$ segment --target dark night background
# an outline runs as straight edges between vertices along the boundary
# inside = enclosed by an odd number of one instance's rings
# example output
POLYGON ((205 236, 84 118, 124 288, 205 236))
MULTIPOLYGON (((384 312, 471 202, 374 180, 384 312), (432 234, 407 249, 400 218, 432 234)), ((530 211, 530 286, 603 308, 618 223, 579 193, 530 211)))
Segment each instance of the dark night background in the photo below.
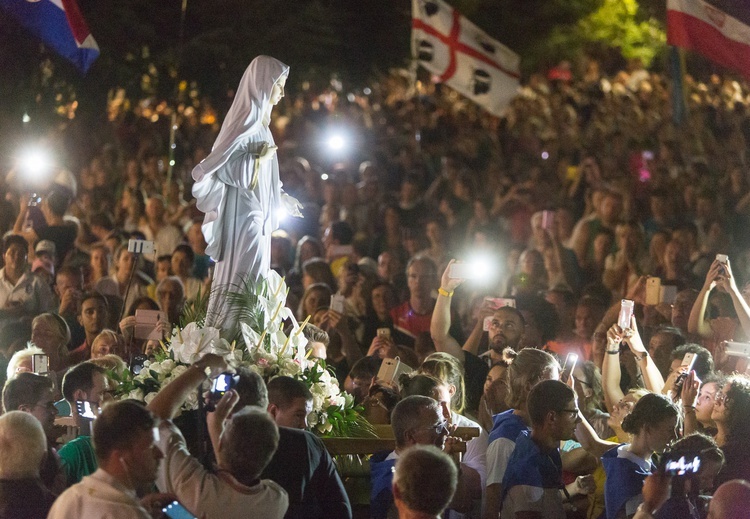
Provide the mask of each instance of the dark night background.
MULTIPOLYGON (((289 87, 292 93, 306 80, 314 87, 327 84, 335 73, 349 88, 362 87, 392 66, 408 66, 411 2, 402 0, 188 0, 182 52, 179 56, 181 0, 79 0, 80 8, 102 52, 85 77, 0 11, 0 100, 0 155, 7 151, 9 135, 17 133, 23 113, 31 114, 33 132, 55 122, 54 107, 70 97, 79 101, 74 123, 84 129, 105 117, 107 94, 115 87, 123 87, 130 99, 152 98, 174 100, 177 80, 187 80, 222 111, 230 92, 253 57, 262 53, 273 55, 293 67, 289 87), (148 75, 148 84, 144 86, 143 75, 148 75)), ((545 70, 562 58, 574 58, 583 50, 611 67, 623 67, 624 61, 618 50, 599 43, 583 49, 576 39, 551 41, 550 35, 561 28, 570 28, 603 5, 604 0, 456 0, 449 2, 479 26, 522 56, 523 71, 545 70)), ((639 17, 663 22, 665 5, 663 0, 639 0, 639 17)))

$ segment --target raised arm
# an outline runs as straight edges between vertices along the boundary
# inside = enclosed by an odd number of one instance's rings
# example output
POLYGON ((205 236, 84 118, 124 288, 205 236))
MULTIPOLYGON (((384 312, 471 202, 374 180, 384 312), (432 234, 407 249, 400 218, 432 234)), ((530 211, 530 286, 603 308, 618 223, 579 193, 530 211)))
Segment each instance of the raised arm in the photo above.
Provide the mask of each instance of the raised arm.
POLYGON ((620 355, 620 344, 622 340, 622 330, 616 323, 607 331, 607 340, 602 368, 602 382, 606 407, 609 413, 612 413, 614 407, 624 396, 620 384, 621 378, 620 355))
POLYGON ((704 338, 711 338, 712 332, 709 323, 706 322, 705 315, 710 292, 716 285, 722 266, 718 261, 714 261, 711 266, 708 272, 703 286, 691 310, 688 322, 688 332, 692 334, 697 334, 704 338))
POLYGON ((627 344, 634 356, 642 373, 645 386, 648 390, 660 394, 664 386, 664 380, 658 368, 655 364, 644 345, 638 331, 635 316, 631 316, 631 329, 625 335, 624 342, 627 344))
POLYGON ((170 420, 174 418, 182 405, 189 396, 207 377, 205 372, 206 368, 218 370, 225 370, 227 366, 223 358, 213 354, 207 354, 169 384, 163 387, 147 407, 152 412, 158 417, 165 420, 170 420))
POLYGON ((741 326, 745 336, 750 338, 750 307, 742 295, 736 284, 729 261, 728 259, 722 273, 716 282, 730 295, 741 326))
POLYGON ((449 273, 451 265, 455 263, 455 260, 451 260, 442 275, 440 288, 438 292, 438 297, 433 312, 431 320, 430 329, 431 337, 435 345, 437 351, 448 353, 454 356, 462 363, 464 362, 464 352, 459 344, 449 333, 451 323, 450 306, 453 293, 463 280, 450 278, 449 273))
POLYGON ((701 380, 697 376, 693 369, 687 375, 683 383, 681 397, 683 412, 683 417, 684 435, 688 435, 694 432, 698 432, 699 428, 696 413, 696 405, 701 384, 701 380))
POLYGON ((583 448, 598 459, 605 453, 612 448, 620 444, 600 439, 597 434, 582 414, 579 414, 580 421, 576 428, 576 438, 583 448))

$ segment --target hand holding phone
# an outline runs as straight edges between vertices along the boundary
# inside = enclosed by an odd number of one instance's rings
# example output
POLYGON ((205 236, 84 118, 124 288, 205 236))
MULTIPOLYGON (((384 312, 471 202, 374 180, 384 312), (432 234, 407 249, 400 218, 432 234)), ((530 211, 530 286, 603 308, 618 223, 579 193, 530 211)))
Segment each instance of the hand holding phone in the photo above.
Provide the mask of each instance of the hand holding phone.
POLYGON ((569 353, 566 358, 560 377, 560 380, 564 383, 568 383, 572 378, 573 372, 577 363, 578 359, 578 354, 574 353, 569 353))
POLYGON ((646 305, 651 306, 655 306, 661 302, 661 279, 658 277, 648 277, 646 281, 646 294, 645 301, 646 305))
POLYGON ((330 309, 340 314, 345 314, 345 303, 346 297, 340 294, 335 294, 331 296, 330 309))
POLYGON ((168 518, 173 519, 197 519, 196 516, 191 513, 181 504, 176 500, 161 509, 162 511, 168 518))
POLYGON ((163 338, 161 332, 157 330, 157 326, 162 317, 163 313, 159 310, 145 310, 137 309, 135 313, 135 319, 136 321, 134 334, 136 339, 153 340, 160 340, 163 338))

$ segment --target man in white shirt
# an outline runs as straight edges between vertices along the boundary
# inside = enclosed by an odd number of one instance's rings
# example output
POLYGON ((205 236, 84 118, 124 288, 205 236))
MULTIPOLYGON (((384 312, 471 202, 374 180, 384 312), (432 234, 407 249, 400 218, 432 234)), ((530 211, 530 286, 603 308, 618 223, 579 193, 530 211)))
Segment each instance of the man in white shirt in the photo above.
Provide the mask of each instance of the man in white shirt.
POLYGON ((197 517, 219 517, 223 519, 245 518, 249 515, 266 519, 282 519, 288 507, 288 497, 286 491, 273 481, 260 479, 260 475, 277 449, 279 438, 278 428, 263 409, 248 408, 231 414, 240 397, 234 390, 227 391, 207 418, 209 433, 217 459, 218 471, 213 473, 205 469, 199 461, 189 453, 184 437, 171 421, 189 396, 206 380, 206 368, 218 373, 228 368, 223 358, 209 353, 194 364, 157 394, 148 407, 156 416, 164 420, 161 425, 159 445, 165 457, 156 484, 161 491, 174 493, 182 504, 197 517))
MULTIPOLYGON (((146 408, 134 402, 124 401, 105 406, 101 414, 94 423, 93 438, 99 469, 91 475, 83 478, 81 482, 68 488, 55 502, 47 519, 66 519, 76 517, 90 519, 108 518, 129 519, 151 519, 151 514, 144 503, 149 502, 158 507, 163 504, 147 498, 142 502, 137 496, 138 491, 145 492, 152 487, 162 455, 156 443, 158 433, 156 419, 146 408)), ((171 501, 172 496, 163 496, 165 500, 171 501)))
POLYGON ((30 271, 28 261, 28 243, 21 235, 9 235, 3 241, 3 260, 5 265, 0 271, 0 324, 25 318, 29 320, 35 316, 53 309, 53 299, 51 289, 45 282, 30 271))

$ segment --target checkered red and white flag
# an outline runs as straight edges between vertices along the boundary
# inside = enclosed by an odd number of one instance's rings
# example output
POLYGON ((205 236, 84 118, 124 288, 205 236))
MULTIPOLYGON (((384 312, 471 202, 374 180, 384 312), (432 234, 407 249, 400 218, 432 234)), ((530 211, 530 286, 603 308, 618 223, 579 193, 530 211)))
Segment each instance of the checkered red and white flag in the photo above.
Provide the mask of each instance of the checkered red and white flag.
POLYGON ((412 0, 412 53, 419 63, 444 83, 475 102, 494 115, 501 116, 510 102, 518 93, 520 74, 519 70, 520 56, 490 37, 451 6, 441 0, 412 0))

